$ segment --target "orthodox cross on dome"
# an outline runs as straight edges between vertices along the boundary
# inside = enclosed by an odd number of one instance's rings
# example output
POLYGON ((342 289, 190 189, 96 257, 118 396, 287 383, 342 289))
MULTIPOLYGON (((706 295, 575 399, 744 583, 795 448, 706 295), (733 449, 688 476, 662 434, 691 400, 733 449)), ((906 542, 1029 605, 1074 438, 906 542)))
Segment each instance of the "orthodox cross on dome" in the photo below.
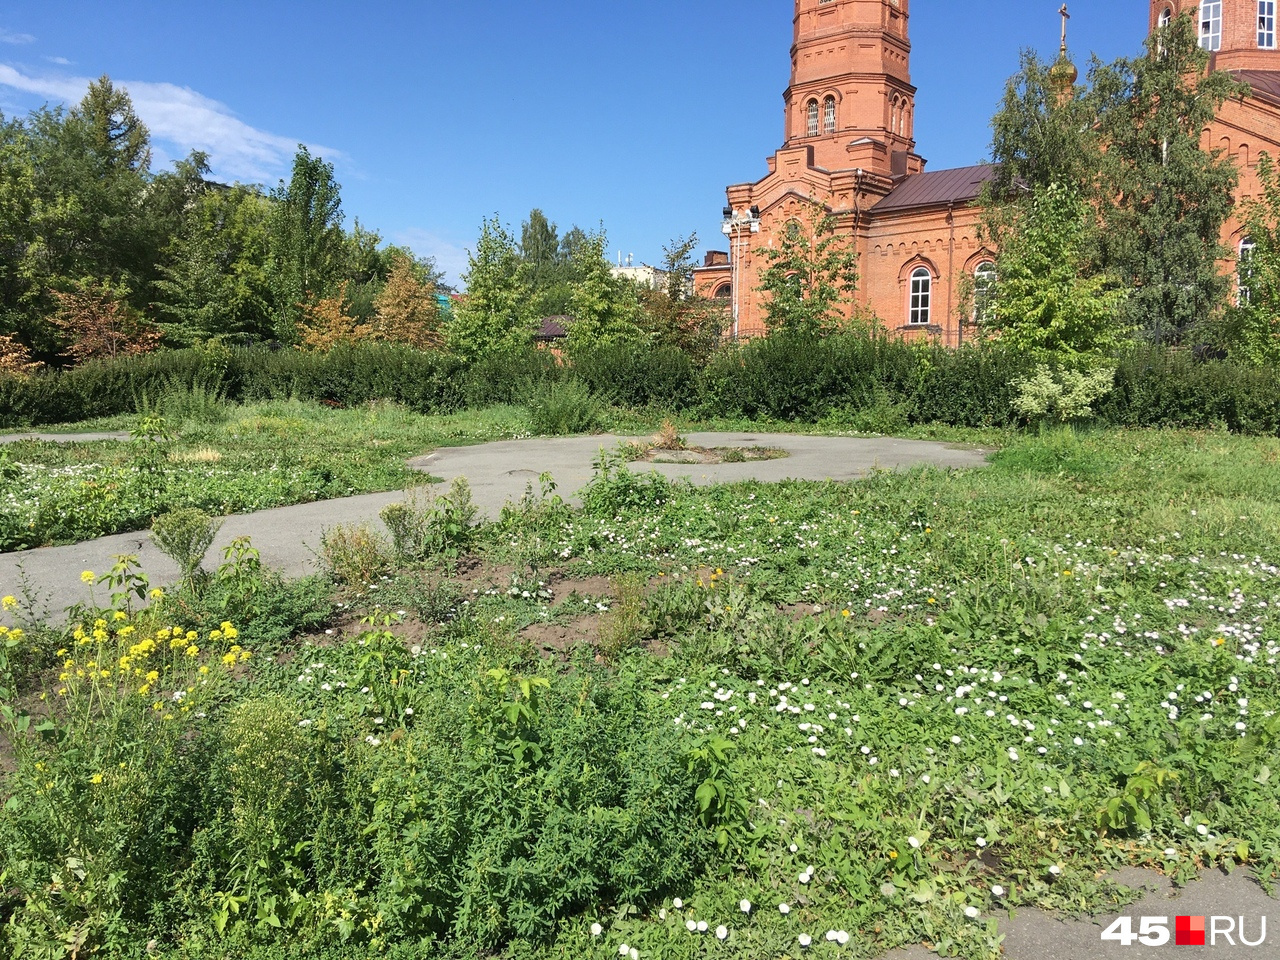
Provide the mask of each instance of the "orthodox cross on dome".
POLYGON ((1070 18, 1067 5, 1065 2, 1058 12, 1062 18, 1061 41, 1061 53, 1065 56, 1067 48, 1067 22, 1070 18))

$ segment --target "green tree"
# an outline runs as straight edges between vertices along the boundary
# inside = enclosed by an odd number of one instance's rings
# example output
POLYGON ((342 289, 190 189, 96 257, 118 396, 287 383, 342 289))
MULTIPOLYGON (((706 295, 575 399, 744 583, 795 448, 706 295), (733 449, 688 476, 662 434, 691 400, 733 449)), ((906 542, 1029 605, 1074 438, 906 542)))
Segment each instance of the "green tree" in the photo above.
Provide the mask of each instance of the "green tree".
POLYGON ((997 282, 982 332, 1033 356, 1040 362, 1090 363, 1112 351, 1125 336, 1117 317, 1126 295, 1114 278, 1093 272, 1085 254, 1093 227, 1092 208, 1064 185, 1054 183, 1036 190, 1016 207, 996 261, 997 282))
POLYGON ((769 331, 786 330, 823 334, 835 331, 846 324, 857 282, 857 258, 852 236, 838 232, 835 218, 813 202, 807 223, 795 218, 787 223, 777 246, 757 249, 767 265, 760 275, 760 290, 767 295, 765 323, 769 331))
POLYGON ((698 243, 697 233, 684 237, 678 237, 664 248, 663 268, 666 282, 656 289, 643 288, 639 292, 642 310, 638 325, 658 345, 679 347, 700 359, 706 359, 719 342, 722 333, 724 314, 722 306, 696 294, 694 283, 695 261, 693 255, 698 243))
POLYGON ((1218 261, 1229 256, 1219 242, 1220 230, 1230 212, 1238 174, 1230 160, 1201 149, 1202 133, 1228 98, 1246 95, 1249 89, 1225 72, 1208 70, 1209 56, 1200 46, 1192 16, 1184 13, 1148 41, 1146 54, 1091 71, 1092 93, 1104 150, 1099 208, 1102 227, 1098 234, 1099 267, 1120 277, 1133 291, 1126 304, 1128 322, 1152 342, 1176 342, 1224 305, 1230 282, 1217 268, 1218 261))
POLYGON ((256 189, 238 185, 228 189, 212 188, 204 191, 193 200, 180 227, 165 253, 156 287, 155 309, 167 342, 182 346, 210 339, 233 339, 268 340, 274 335, 273 299, 268 271, 270 203, 256 189))
POLYGON ((1034 190, 1055 183, 1067 185, 1077 194, 1089 200, 1095 195, 1102 155, 1101 140, 1087 87, 1073 83, 1074 69, 1063 58, 1053 65, 1044 63, 1033 51, 1022 51, 1019 72, 1007 81, 1001 104, 992 121, 991 155, 997 164, 996 178, 989 183, 987 200, 1009 197, 1020 190, 1034 190))
POLYGON ((1239 291, 1237 303, 1227 311, 1227 332, 1224 341, 1234 353, 1257 365, 1280 365, 1280 172, 1269 155, 1264 152, 1259 157, 1257 172, 1262 189, 1260 197, 1246 201, 1242 207, 1245 235, 1252 243, 1252 248, 1242 255, 1237 273, 1239 291))
POLYGON ((636 285, 627 278, 614 276, 605 254, 606 236, 602 231, 593 234, 575 249, 572 263, 576 277, 570 297, 569 310, 572 321, 566 337, 568 351, 614 342, 643 339, 644 335, 639 325, 640 305, 636 285))
POLYGON ((468 271, 464 276, 466 295, 454 311, 445 331, 447 345, 451 352, 468 359, 474 359, 500 350, 531 343, 536 317, 530 313, 528 297, 518 278, 520 259, 515 239, 495 216, 484 220, 475 250, 468 253, 468 271))
MULTIPOLYGON (((131 289, 133 306, 143 307, 156 260, 156 234, 148 222, 149 157, 146 129, 137 118, 124 91, 116 90, 105 76, 91 85, 81 103, 69 111, 41 109, 32 114, 27 127, 35 189, 30 222, 34 238, 28 251, 33 279, 40 288, 66 290, 83 278, 93 278, 117 289, 131 289)), ((46 313, 51 312, 53 304, 47 298, 42 305, 46 313)))
POLYGON ((305 146, 299 145, 288 185, 281 181, 271 196, 274 203, 270 226, 270 272, 275 303, 277 337, 286 342, 292 342, 302 315, 302 305, 329 297, 343 281, 343 271, 347 261, 348 243, 341 226, 343 219, 339 184, 334 180, 332 164, 311 155, 305 146))

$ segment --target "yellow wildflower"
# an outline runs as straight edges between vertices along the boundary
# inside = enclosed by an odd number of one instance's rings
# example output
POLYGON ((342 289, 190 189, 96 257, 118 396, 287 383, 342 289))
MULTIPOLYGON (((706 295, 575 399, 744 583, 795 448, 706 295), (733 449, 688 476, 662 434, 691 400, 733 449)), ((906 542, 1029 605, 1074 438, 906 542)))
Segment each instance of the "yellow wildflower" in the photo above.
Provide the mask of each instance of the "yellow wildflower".
POLYGON ((118 621, 127 619, 127 613, 123 611, 118 610, 113 612, 113 620, 118 621))
POLYGON ((7 595, 0 599, 0 607, 6 610, 14 610, 17 606, 17 601, 15 597, 11 595, 7 595))
POLYGON ((209 667, 203 664, 199 666, 198 671, 201 675, 206 675, 209 671, 209 667))
POLYGON ((146 696, 150 692, 151 686, 149 683, 145 683, 140 687, 138 692, 140 696, 146 696))
POLYGON ((185 650, 186 657, 195 658, 199 653, 199 647, 195 645, 190 645, 185 650))
POLYGON ((843 609, 841 613, 843 617, 847 618, 851 616, 851 611, 847 609, 843 609))
POLYGON ((222 636, 222 632, 216 629, 209 632, 209 638, 211 641, 220 639, 222 636))
POLYGON ((90 782, 96 785, 102 783, 104 778, 102 773, 96 773, 90 777, 90 782))
POLYGON ((84 570, 81 575, 81 581, 87 584, 92 583, 96 580, 96 576, 92 570, 84 570))
POLYGON ((162 599, 165 596, 164 591, 159 588, 153 588, 149 593, 149 597, 154 600, 162 599))
POLYGON ((236 655, 232 653, 227 653, 222 658, 222 662, 227 665, 234 665, 236 661, 236 655))

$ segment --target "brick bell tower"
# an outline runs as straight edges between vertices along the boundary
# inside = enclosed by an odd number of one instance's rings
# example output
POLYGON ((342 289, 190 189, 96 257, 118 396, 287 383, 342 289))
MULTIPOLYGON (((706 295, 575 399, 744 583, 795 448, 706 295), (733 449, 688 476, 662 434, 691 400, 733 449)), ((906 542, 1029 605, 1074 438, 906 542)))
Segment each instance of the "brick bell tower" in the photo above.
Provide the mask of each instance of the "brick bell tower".
POLYGON ((897 177, 922 171, 925 162, 916 154, 913 130, 916 88, 910 82, 909 0, 796 0, 790 83, 784 95, 786 113, 783 150, 799 146, 812 146, 815 166, 831 171, 860 168, 872 175, 897 177))
POLYGON ((782 232, 811 222, 814 205, 835 217, 837 231, 850 233, 860 248, 868 228, 867 210, 904 180, 923 171, 926 161, 915 152, 914 123, 916 89, 910 82, 909 0, 796 0, 790 81, 785 93, 784 143, 768 161, 769 174, 759 181, 728 186, 723 229, 729 245, 728 257, 714 263, 712 257, 694 277, 700 291, 729 301, 730 335, 748 337, 764 333, 765 306, 759 288, 759 273, 767 263, 759 250, 779 244, 782 232))

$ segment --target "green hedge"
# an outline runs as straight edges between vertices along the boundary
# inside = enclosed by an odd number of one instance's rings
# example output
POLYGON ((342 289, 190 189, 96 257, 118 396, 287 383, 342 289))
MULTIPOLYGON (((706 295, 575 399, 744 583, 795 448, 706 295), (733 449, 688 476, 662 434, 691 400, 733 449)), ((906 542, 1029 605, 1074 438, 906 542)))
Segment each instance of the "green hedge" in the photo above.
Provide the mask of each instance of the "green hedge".
MULTIPOLYGON (((526 403, 545 385, 564 380, 570 373, 600 399, 619 406, 667 408, 708 416, 760 418, 794 422, 937 423, 974 427, 1017 425, 1011 383, 1032 370, 1030 359, 995 344, 978 344, 956 349, 853 334, 823 338, 794 334, 782 334, 719 350, 701 370, 679 349, 617 343, 579 352, 566 361, 534 347, 492 355, 470 364, 450 355, 382 344, 340 347, 326 354, 262 348, 196 348, 91 363, 63 372, 45 372, 33 377, 0 376, 0 427, 25 427, 134 412, 167 390, 200 387, 237 402, 290 397, 350 407, 378 399, 396 401, 425 414, 500 403, 526 403)), ((1118 358, 1115 390, 1096 405, 1099 419, 1116 425, 1202 428, 1224 426, 1234 432, 1280 434, 1280 381, 1275 370, 1223 360, 1197 361, 1188 350, 1138 345, 1118 358)))

